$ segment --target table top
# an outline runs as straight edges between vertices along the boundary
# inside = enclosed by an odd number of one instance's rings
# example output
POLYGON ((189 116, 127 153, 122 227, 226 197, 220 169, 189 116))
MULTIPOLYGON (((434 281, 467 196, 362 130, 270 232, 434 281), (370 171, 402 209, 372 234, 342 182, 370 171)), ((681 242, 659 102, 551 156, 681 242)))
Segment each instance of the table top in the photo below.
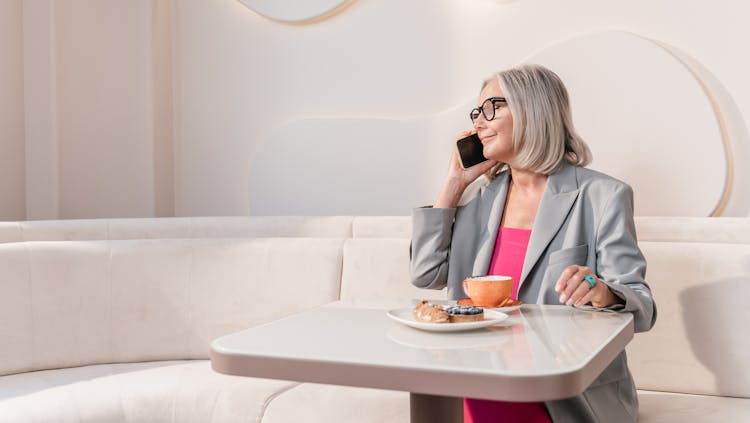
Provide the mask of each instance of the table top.
MULTIPOLYGON (((216 339, 211 346, 212 369, 225 374, 408 391, 415 393, 512 401, 539 401, 565 398, 580 394, 624 348, 633 336, 632 314, 574 309, 567 306, 527 305, 508 313, 510 317, 497 325, 465 332, 438 333, 412 329, 387 317, 388 308, 358 306, 336 302, 216 339)), ((400 308, 413 307, 407 300, 400 308)))

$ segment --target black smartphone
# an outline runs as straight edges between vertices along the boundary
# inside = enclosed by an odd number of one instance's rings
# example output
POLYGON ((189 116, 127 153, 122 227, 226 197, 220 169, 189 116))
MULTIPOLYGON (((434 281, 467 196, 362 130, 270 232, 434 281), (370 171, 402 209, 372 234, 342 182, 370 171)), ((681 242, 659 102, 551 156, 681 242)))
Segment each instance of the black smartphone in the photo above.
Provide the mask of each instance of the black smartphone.
POLYGON ((459 139, 456 143, 457 150, 459 155, 459 161, 462 168, 467 169, 488 160, 483 154, 483 146, 477 134, 475 133, 466 137, 459 139))

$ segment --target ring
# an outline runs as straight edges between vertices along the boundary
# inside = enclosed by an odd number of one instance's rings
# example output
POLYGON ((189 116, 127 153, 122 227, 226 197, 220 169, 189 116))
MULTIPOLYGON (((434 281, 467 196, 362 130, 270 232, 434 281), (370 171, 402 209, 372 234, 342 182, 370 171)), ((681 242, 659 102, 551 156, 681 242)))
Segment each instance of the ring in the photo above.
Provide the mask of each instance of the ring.
POLYGON ((596 286, 596 282, 594 278, 591 276, 586 276, 585 275, 584 280, 587 281, 590 287, 590 289, 592 289, 596 286))

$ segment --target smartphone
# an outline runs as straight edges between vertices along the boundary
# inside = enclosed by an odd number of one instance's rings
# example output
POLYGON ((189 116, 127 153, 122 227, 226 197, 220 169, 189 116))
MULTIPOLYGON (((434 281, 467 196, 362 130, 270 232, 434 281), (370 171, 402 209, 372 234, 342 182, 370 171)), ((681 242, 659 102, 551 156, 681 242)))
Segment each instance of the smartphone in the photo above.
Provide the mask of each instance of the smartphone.
POLYGON ((459 161, 462 168, 467 169, 488 160, 483 154, 483 146, 477 134, 475 133, 466 137, 459 139, 456 143, 457 150, 459 155, 459 161))

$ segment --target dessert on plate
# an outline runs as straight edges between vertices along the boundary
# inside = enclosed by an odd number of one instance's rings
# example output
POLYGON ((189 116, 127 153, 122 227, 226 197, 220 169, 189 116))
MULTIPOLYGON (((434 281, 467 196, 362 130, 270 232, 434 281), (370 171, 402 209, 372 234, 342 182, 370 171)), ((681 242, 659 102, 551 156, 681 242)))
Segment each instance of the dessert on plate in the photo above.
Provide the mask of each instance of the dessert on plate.
POLYGON ((484 320, 484 312, 482 308, 472 306, 468 305, 457 305, 453 306, 449 306, 445 307, 445 311, 449 314, 450 320, 452 322, 466 322, 479 321, 484 320))
POLYGON ((484 312, 482 308, 466 305, 454 305, 443 307, 423 300, 413 309, 413 315, 416 320, 421 322, 436 323, 454 323, 478 321, 484 320, 484 312))
POLYGON ((433 304, 423 299, 413 310, 413 316, 417 321, 433 323, 450 323, 450 316, 443 308, 438 305, 433 304))

